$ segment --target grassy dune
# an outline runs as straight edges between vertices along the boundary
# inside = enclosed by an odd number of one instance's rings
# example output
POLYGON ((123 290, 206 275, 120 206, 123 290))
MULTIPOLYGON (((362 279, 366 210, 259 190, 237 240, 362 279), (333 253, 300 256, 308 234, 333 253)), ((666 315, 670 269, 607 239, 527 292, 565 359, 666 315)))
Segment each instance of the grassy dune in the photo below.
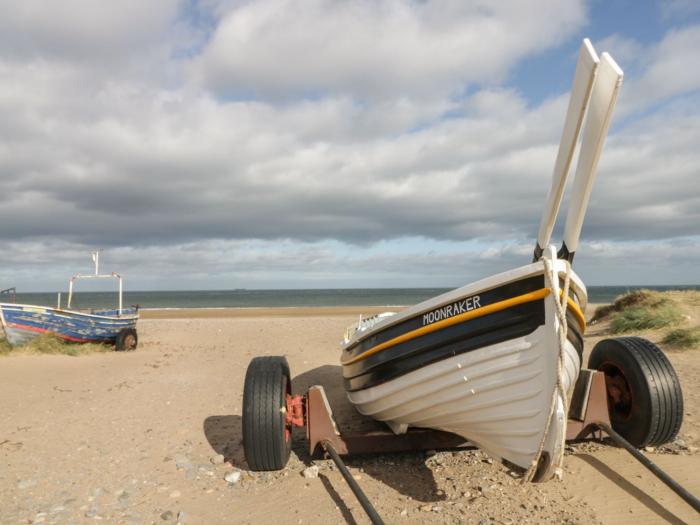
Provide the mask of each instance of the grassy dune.
POLYGON ((700 349, 700 291, 674 291, 662 292, 646 290, 639 290, 618 296, 612 304, 601 306, 595 310, 591 323, 609 321, 609 331, 614 334, 628 334, 633 335, 641 331, 654 331, 659 333, 663 344, 676 349, 700 349))

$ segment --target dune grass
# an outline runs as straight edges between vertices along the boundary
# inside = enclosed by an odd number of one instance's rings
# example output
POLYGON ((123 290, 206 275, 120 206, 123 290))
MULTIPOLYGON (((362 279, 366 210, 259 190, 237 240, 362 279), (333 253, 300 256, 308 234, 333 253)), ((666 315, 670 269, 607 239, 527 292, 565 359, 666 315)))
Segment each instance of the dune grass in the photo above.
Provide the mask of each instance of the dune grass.
POLYGON ((614 316, 611 322, 610 328, 613 333, 623 333, 637 330, 656 329, 668 327, 676 324, 681 321, 682 317, 678 309, 674 304, 666 301, 653 306, 638 306, 629 308, 614 316))
POLYGON ((592 319, 594 321, 608 318, 610 322, 610 331, 617 334, 641 330, 658 329, 669 327, 680 323, 683 317, 678 304, 660 292, 645 290, 639 290, 621 295, 611 304, 597 308, 592 319))
POLYGON ((669 331, 662 341, 662 343, 676 348, 685 349, 696 349, 700 348, 700 327, 694 327, 690 328, 679 328, 669 331))
POLYGON ((50 334, 44 334, 21 346, 13 347, 3 338, 0 339, 0 355, 9 355, 14 353, 37 354, 49 354, 75 356, 98 352, 112 351, 113 347, 106 345, 89 343, 83 344, 70 343, 50 334))
POLYGON ((644 304, 653 304, 657 292, 653 292, 648 290, 639 290, 628 292, 619 296, 610 304, 599 306, 595 311, 591 321, 597 321, 608 317, 616 313, 623 311, 627 308, 637 306, 644 304))

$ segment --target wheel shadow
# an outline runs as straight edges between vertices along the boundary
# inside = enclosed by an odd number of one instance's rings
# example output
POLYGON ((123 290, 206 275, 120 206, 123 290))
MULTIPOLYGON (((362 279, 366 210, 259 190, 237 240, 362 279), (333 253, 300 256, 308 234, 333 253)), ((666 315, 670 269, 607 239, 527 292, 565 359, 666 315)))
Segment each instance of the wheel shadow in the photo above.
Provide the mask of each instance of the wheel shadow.
POLYGON ((651 496, 633 484, 600 460, 589 454, 576 454, 576 456, 588 464, 639 502, 666 522, 676 525, 686 525, 685 521, 675 515, 656 501, 653 496, 651 496))
POLYGON ((242 442, 242 418, 238 415, 215 415, 205 418, 203 425, 203 431, 210 445, 215 452, 224 456, 225 460, 235 466, 246 465, 242 442))
MULTIPOLYGON (((425 502, 441 501, 445 499, 444 493, 439 492, 434 475, 425 463, 425 454, 421 451, 403 453, 362 455, 342 458, 348 467, 363 471, 367 475, 391 487, 398 492, 415 500, 425 502)), ((293 393, 304 393, 310 386, 317 385, 323 386, 337 425, 340 432, 355 432, 387 431, 386 425, 358 413, 348 400, 343 384, 341 367, 336 365, 324 365, 298 375, 292 379, 293 393)), ((294 448, 301 460, 310 459, 307 442, 303 440, 303 450, 294 448)))

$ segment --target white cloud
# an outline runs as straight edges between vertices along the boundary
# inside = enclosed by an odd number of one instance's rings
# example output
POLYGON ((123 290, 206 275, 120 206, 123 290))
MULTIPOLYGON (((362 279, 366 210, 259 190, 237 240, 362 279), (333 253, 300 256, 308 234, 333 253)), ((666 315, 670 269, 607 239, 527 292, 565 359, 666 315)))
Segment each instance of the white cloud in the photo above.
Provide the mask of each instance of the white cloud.
POLYGON ((365 98, 395 98, 397 94, 427 98, 452 93, 476 82, 499 82, 518 59, 557 44, 586 20, 582 2, 541 0, 534 2, 464 2, 460 0, 429 0, 418 2, 399 0, 368 1, 310 0, 262 0, 236 4, 225 14, 204 53, 193 62, 193 70, 203 85, 222 95, 235 97, 268 96, 286 99, 296 96, 314 97, 328 93, 352 94, 365 98), (532 13, 548 13, 545 18, 532 13))
POLYGON ((96 69, 123 69, 128 61, 143 61, 146 56, 156 53, 162 55, 165 50, 163 46, 166 34, 175 24, 178 13, 178 2, 167 0, 150 0, 146 2, 135 0, 121 0, 117 2, 96 2, 88 0, 65 0, 46 2, 39 0, 24 0, 20 3, 9 0, 0 0, 0 56, 18 61, 29 60, 45 60, 85 63, 96 69))
POLYGON ((700 25, 692 25, 679 29, 671 30, 659 43, 645 48, 629 39, 623 40, 617 39, 608 41, 612 46, 611 50, 620 49, 624 55, 633 53, 636 48, 640 71, 639 76, 624 80, 625 84, 619 100, 619 111, 624 116, 647 109, 668 99, 700 90, 700 55, 697 51, 700 47, 700 25))

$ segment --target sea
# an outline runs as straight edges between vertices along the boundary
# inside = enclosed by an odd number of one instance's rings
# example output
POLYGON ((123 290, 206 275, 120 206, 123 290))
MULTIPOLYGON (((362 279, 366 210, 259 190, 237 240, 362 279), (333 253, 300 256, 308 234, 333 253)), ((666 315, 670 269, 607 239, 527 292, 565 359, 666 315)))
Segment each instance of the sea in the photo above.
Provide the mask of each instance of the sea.
MULTIPOLYGON (((374 288, 370 289, 307 289, 253 290, 243 289, 225 290, 169 291, 124 291, 124 306, 137 305, 143 309, 225 308, 302 307, 355 306, 400 306, 411 305, 450 290, 450 288, 374 288)), ((587 287, 590 303, 610 303, 619 295, 633 290, 646 289, 663 291, 670 290, 700 290, 700 285, 683 285, 679 286, 591 286, 587 287)), ((73 301, 73 308, 94 308, 116 305, 117 293, 109 292, 83 292, 75 294, 73 301)), ((18 293, 16 299, 18 303, 51 306, 55 306, 57 302, 57 293, 18 293)), ((8 301, 7 296, 0 296, 0 302, 8 301)), ((65 307, 66 293, 61 297, 65 307)))

